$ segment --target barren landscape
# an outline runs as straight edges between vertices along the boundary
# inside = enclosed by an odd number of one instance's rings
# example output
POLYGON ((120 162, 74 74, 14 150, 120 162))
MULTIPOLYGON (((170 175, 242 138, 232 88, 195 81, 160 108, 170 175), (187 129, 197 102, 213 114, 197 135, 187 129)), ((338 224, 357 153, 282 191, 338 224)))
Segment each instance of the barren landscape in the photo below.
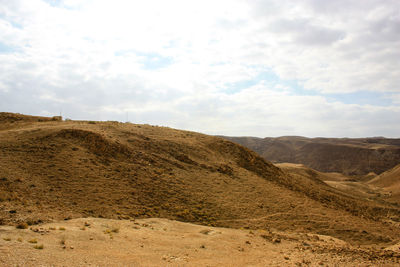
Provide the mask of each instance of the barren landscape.
POLYGON ((223 137, 227 139, 247 147, 258 153, 267 160, 276 163, 290 163, 303 164, 310 168, 324 172, 338 172, 343 174, 362 177, 364 176, 380 174, 399 164, 400 160, 400 139, 378 137, 368 138, 309 138, 297 136, 286 136, 277 138, 235 137, 223 137))
POLYGON ((214 1, 150 0, 146 1, 106 0, 0 0, 0 266, 105 266, 216 266, 400 266, 400 1, 361 0, 331 1, 303 0, 226 0, 214 1))
POLYGON ((388 189, 392 184, 373 182, 387 179, 362 176, 369 182, 347 173, 325 173, 311 169, 307 166, 286 163, 274 165, 250 150, 222 138, 164 127, 115 122, 75 121, 0 112, 0 252, 0 263, 6 266, 161 266, 283 266, 315 266, 319 265, 340 266, 398 265, 400 257, 400 207, 388 189))
POLYGON ((0 230, 3 237, 0 241, 0 264, 7 266, 368 266, 372 265, 387 266, 394 266, 398 264, 398 256, 397 251, 400 244, 381 249, 362 248, 357 246, 353 246, 341 240, 329 236, 307 233, 280 232, 268 230, 250 230, 209 227, 157 218, 133 220, 117 220, 93 218, 82 218, 65 221, 43 224, 22 230, 9 226, 2 226, 0 230))

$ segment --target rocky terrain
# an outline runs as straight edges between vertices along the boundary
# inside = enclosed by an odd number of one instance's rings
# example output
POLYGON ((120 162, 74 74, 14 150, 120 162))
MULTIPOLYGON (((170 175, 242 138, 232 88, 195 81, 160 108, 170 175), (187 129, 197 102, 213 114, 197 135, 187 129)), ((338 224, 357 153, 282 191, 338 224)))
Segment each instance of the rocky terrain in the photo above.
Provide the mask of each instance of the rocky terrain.
POLYGON ((33 226, 28 229, 19 229, 9 226, 0 226, 0 266, 7 266, 372 266, 397 266, 399 262, 399 244, 382 249, 353 246, 341 240, 326 235, 294 233, 289 231, 281 232, 270 230, 251 230, 210 227, 157 218, 132 220, 117 220, 93 218, 82 218, 65 221, 55 222, 33 226))

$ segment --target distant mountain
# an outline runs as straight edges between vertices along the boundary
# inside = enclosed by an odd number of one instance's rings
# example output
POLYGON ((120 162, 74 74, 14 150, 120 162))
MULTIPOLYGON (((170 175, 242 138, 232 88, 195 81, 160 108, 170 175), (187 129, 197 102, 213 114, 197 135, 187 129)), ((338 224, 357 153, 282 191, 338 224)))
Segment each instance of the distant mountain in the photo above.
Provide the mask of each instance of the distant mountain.
POLYGON ((247 147, 261 155, 265 159, 275 163, 281 163, 285 162, 303 164, 318 171, 327 172, 339 172, 346 175, 366 175, 370 173, 374 173, 379 174, 395 166, 400 163, 400 139, 392 139, 379 137, 354 139, 350 138, 310 138, 294 136, 288 136, 275 138, 237 137, 225 137, 224 138, 247 147))

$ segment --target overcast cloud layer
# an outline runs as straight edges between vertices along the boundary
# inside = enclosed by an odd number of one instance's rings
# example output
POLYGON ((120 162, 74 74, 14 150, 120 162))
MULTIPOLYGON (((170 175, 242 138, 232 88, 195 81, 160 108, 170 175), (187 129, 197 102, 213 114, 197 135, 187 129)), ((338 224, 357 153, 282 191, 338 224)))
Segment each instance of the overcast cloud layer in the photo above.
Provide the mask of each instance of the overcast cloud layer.
POLYGON ((139 1, 75 0, 0 0, 0 111, 6 111, 40 115, 59 115, 73 119, 130 121, 136 123, 147 123, 197 131, 211 134, 265 136, 295 135, 337 137, 356 137, 375 136, 400 137, 400 2, 396 0, 339 0, 331 1, 309 0, 300 1, 268 0, 243 1, 239 0, 220 1, 154 0, 139 1))

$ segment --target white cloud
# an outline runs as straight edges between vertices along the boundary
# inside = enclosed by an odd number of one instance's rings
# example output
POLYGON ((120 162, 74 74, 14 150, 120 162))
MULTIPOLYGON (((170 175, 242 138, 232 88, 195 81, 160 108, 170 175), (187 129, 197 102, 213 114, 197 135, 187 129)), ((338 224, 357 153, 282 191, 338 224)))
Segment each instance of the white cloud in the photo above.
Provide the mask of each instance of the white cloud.
POLYGON ((53 112, 57 114, 61 108, 68 117, 124 120, 127 112, 137 121, 167 125, 206 132, 240 135, 279 135, 283 134, 339 136, 394 135, 396 127, 385 126, 381 119, 398 113, 398 101, 394 94, 400 93, 400 4, 396 1, 367 0, 363 1, 319 1, 315 0, 293 1, 262 0, 254 1, 185 1, 181 0, 163 1, 159 0, 143 1, 69 0, 59 1, 24 0, 8 1, 0 0, 0 43, 14 48, 11 53, 0 53, 0 109, 30 113, 53 112), (360 104, 355 98, 352 104, 328 101, 331 93, 340 94, 365 91, 394 96, 390 99, 392 104, 386 107, 360 104), (276 78, 263 82, 260 74, 271 71, 276 78), (294 86, 286 84, 286 80, 292 80, 305 88, 300 90, 294 86), (252 81, 247 87, 236 89, 235 84, 252 81))

